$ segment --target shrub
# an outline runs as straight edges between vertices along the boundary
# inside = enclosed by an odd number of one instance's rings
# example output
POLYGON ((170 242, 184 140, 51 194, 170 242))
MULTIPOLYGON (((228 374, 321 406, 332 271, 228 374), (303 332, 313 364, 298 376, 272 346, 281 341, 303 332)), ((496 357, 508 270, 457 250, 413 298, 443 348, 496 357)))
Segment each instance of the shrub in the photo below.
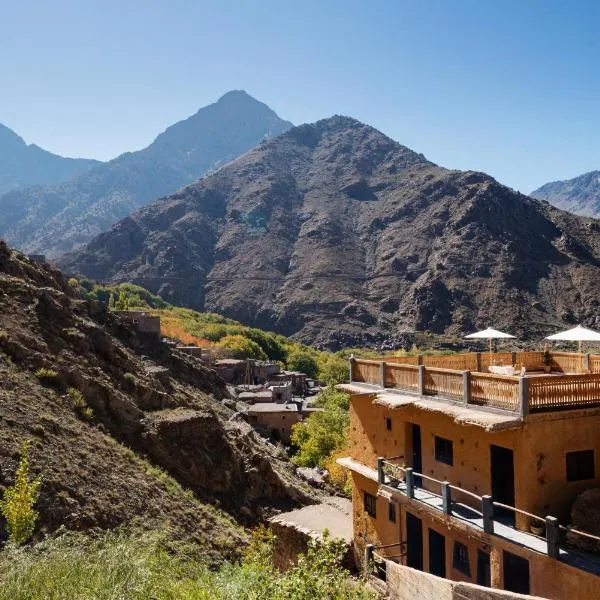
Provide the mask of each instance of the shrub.
POLYGON ((7 523, 10 541, 18 545, 23 544, 32 536, 38 514, 33 508, 39 495, 39 490, 42 480, 41 475, 29 482, 29 455, 30 441, 25 441, 22 446, 20 459, 15 478, 15 483, 6 489, 0 504, 0 510, 7 523))
POLYGON ((123 380, 129 384, 134 385, 136 384, 136 377, 131 373, 128 372, 123 375, 123 380))
POLYGON ((76 388, 71 387, 67 389, 67 394, 72 402, 73 408, 77 409, 81 409, 86 408, 87 404, 82 393, 76 388))
POLYGON ((348 382, 349 376, 349 368, 348 361, 339 355, 331 354, 324 354, 319 357, 318 364, 318 373, 319 379, 329 386, 335 386, 335 385, 348 382))
POLYGON ((51 369, 42 367, 35 371, 35 375, 41 382, 46 383, 56 383, 58 379, 58 373, 51 369))

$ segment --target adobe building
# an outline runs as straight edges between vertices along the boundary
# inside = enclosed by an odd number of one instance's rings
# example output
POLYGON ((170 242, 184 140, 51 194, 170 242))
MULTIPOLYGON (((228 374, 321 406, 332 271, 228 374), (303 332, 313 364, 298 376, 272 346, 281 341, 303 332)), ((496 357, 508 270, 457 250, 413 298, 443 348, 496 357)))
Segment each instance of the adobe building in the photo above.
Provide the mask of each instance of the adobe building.
POLYGON ((247 410, 248 421, 258 432, 274 441, 290 442, 291 432, 292 426, 303 419, 295 403, 282 404, 282 403, 270 402, 272 403, 256 403, 247 410))
POLYGON ((307 380, 307 376, 305 373, 297 371, 284 371, 276 375, 270 377, 269 382, 269 386, 280 384, 282 382, 291 382, 293 395, 302 396, 306 395, 308 389, 307 380))
MULTIPOLYGON (((546 375, 529 365, 524 376, 504 376, 463 368, 476 363, 464 354, 437 358, 436 366, 399 363, 403 359, 350 360, 351 382, 338 387, 351 394, 349 456, 337 461, 351 471, 353 483, 353 535, 358 558, 374 564, 385 579, 397 575, 399 568, 408 567, 450 580, 551 599, 600 598, 600 555, 581 551, 586 542, 600 542, 589 530, 600 525, 591 522, 575 528, 570 524, 570 509, 575 499, 585 490, 600 486, 600 373, 569 374, 560 368, 575 364, 580 358, 555 356, 553 374, 546 375)), ((589 356, 587 363, 600 372, 600 357, 589 356)), ((524 353, 523 361, 541 361, 540 353, 524 353)))
POLYGON ((160 339, 160 317, 149 313, 145 311, 127 310, 116 310, 112 312, 121 320, 129 324, 135 328, 137 332, 148 338, 154 339, 158 342, 160 339))

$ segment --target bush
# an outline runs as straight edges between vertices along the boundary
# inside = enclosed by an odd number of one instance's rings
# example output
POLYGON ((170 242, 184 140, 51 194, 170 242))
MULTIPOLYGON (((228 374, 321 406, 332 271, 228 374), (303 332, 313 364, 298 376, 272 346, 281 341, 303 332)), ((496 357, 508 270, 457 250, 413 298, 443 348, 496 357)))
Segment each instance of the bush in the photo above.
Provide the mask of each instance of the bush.
POLYGON ((18 467, 16 472, 15 483, 6 489, 0 502, 0 511, 6 520, 10 541, 19 545, 29 540, 33 533, 38 514, 34 509, 35 504, 39 495, 39 490, 42 480, 41 475, 29 482, 29 455, 30 441, 23 443, 18 467))
POLYGON ((35 371, 35 375, 42 383, 53 384, 57 382, 58 378, 58 373, 52 369, 44 368, 40 368, 35 371))
POLYGON ((128 372, 123 375, 123 380, 129 384, 134 385, 136 384, 136 377, 131 373, 128 372))
POLYGON ((288 356, 287 365, 290 370, 299 371, 305 373, 310 378, 317 378, 318 368, 317 361, 311 353, 302 351, 295 351, 288 356))

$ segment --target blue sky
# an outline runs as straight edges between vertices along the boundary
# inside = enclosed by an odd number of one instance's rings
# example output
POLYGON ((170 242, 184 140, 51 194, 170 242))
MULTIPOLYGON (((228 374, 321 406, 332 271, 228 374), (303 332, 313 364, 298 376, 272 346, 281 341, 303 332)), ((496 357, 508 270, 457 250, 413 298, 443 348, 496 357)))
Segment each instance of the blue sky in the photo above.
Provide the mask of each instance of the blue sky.
POLYGON ((61 154, 105 159, 145 146, 167 126, 197 111, 231 89, 244 89, 296 124, 342 113, 368 123, 439 164, 453 168, 483 170, 510 186, 527 193, 548 180, 568 178, 600 167, 600 35, 600 2, 551 0, 223 0, 208 2, 197 0, 54 0, 50 2, 0 0, 0 120, 30 142, 61 154))

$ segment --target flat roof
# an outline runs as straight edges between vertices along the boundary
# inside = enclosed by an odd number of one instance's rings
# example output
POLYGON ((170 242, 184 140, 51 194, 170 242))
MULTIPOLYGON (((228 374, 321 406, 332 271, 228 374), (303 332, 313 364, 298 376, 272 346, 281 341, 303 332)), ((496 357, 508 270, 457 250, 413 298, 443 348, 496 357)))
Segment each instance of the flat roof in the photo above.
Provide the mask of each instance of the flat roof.
POLYGON ((399 390, 389 389, 369 384, 355 382, 350 384, 342 384, 336 387, 341 390, 356 394, 373 394, 373 403, 393 409, 400 409, 406 407, 415 407, 424 411, 441 413, 452 418, 457 424, 479 426, 489 431, 520 428, 523 423, 519 415, 488 409, 475 405, 466 405, 462 403, 431 396, 426 397, 399 390))
POLYGON ((248 414, 255 413, 282 412, 298 412, 297 404, 289 403, 287 404, 271 402, 266 402, 253 405, 247 410, 248 414))

